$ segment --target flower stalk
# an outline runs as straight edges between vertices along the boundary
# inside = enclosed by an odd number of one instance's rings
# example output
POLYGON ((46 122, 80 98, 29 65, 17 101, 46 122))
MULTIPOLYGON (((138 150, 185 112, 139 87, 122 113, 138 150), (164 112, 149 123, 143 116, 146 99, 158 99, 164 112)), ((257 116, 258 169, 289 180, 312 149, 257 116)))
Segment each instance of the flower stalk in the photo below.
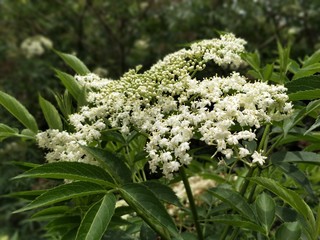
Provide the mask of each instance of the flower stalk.
POLYGON ((179 171, 180 171, 180 175, 182 179, 187 195, 189 203, 193 218, 194 222, 198 237, 199 240, 204 240, 201 227, 199 223, 198 216, 194 199, 192 191, 189 183, 188 178, 186 174, 185 169, 184 167, 181 167, 179 171))

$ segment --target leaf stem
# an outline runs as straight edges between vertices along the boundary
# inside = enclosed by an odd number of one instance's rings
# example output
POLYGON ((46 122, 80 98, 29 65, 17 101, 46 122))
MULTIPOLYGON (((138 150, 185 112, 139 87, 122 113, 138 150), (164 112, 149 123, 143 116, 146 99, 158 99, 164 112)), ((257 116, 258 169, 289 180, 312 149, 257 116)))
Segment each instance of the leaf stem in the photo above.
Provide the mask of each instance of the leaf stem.
POLYGON ((198 219, 198 214, 197 212, 195 203, 191 188, 185 171, 184 167, 181 167, 180 170, 180 175, 182 179, 187 195, 194 221, 198 237, 199 240, 204 240, 202 232, 198 219))

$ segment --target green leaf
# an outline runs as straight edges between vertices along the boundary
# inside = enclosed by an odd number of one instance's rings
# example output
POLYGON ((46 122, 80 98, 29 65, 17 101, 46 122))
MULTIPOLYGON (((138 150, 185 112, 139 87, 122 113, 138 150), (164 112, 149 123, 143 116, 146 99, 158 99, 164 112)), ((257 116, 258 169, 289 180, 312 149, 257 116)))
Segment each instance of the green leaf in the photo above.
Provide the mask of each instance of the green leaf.
POLYGON ((18 129, 15 129, 8 126, 4 124, 0 123, 0 142, 7 138, 17 136, 19 132, 18 129))
POLYGON ((309 127, 309 129, 305 131, 304 135, 306 135, 310 133, 310 132, 314 130, 320 126, 320 116, 318 116, 313 125, 309 127))
POLYGON ((149 188, 156 196, 159 199, 168 203, 178 206, 182 207, 182 205, 179 200, 177 196, 173 190, 167 185, 165 185, 161 183, 158 181, 149 181, 141 183, 143 184, 149 188))
POLYGON ((311 102, 307 105, 307 106, 295 112, 291 117, 284 120, 283 123, 283 128, 284 136, 286 136, 291 129, 298 124, 301 120, 314 111, 319 109, 320 107, 320 100, 315 100, 311 102))
POLYGON ((263 177, 251 177, 250 180, 262 186, 275 194, 285 202, 288 204, 304 217, 304 219, 308 224, 309 228, 305 230, 309 233, 314 233, 315 231, 315 219, 312 211, 308 205, 306 203, 301 197, 300 195, 293 191, 285 188, 282 186, 277 182, 275 180, 263 177))
POLYGON ((207 192, 212 194, 219 199, 225 203, 229 204, 233 209, 240 213, 246 218, 251 220, 254 221, 256 220, 255 213, 247 202, 247 200, 239 193, 231 189, 221 188, 223 187, 218 187, 208 190, 207 192))
POLYGON ((273 153, 271 156, 271 160, 274 164, 278 164, 279 162, 294 163, 306 163, 319 165, 320 163, 320 155, 316 153, 311 152, 299 151, 278 151, 280 152, 273 153))
POLYGON ((77 233, 76 240, 96 240, 101 239, 108 226, 109 223, 114 213, 116 201, 115 195, 108 193, 99 201, 92 206, 86 213, 84 217, 81 222, 80 226, 77 233))
POLYGON ((273 199, 268 194, 264 193, 261 193, 257 198, 255 202, 256 210, 258 218, 260 222, 264 228, 265 229, 265 233, 268 233, 270 230, 272 225, 275 218, 275 203, 273 199))
POLYGON ((285 86, 288 90, 287 92, 289 97, 291 101, 300 100, 311 100, 316 99, 320 97, 320 76, 309 76, 307 77, 300 78, 293 81, 289 82, 285 84, 285 86))
POLYGON ((255 52, 253 53, 243 53, 241 56, 255 71, 259 73, 260 71, 260 57, 258 53, 259 52, 255 52))
POLYGON ((306 58, 303 62, 303 67, 306 67, 315 63, 320 62, 320 50, 318 50, 311 55, 311 56, 306 58))
POLYGON ((54 106, 54 105, 39 95, 39 100, 40 106, 44 115, 45 119, 48 124, 49 128, 53 129, 57 129, 61 131, 63 130, 63 127, 61 119, 59 114, 57 110, 54 106))
POLYGON ((213 221, 214 222, 222 223, 245 229, 248 229, 253 231, 258 232, 265 234, 265 232, 263 228, 254 222, 250 221, 248 221, 248 219, 243 217, 239 215, 232 214, 229 214, 225 215, 221 215, 213 217, 207 220, 209 222, 213 221))
POLYGON ((313 64, 305 66, 304 66, 297 71, 294 75, 292 79, 293 80, 295 80, 299 78, 310 76, 320 71, 320 63, 313 63, 313 64))
POLYGON ((277 231, 275 237, 276 240, 289 240, 287 239, 294 240, 299 240, 301 236, 301 230, 300 223, 298 222, 285 222, 287 223, 283 223, 277 231))
POLYGON ((0 104, 5 108, 21 123, 27 128, 31 130, 32 132, 37 133, 38 131, 38 127, 36 122, 34 118, 28 111, 18 100, 11 96, 1 91, 0 92, 0 104))
POLYGON ((131 177, 132 175, 130 170, 123 160, 116 156, 114 153, 110 151, 92 147, 82 146, 85 151, 97 160, 103 165, 107 172, 111 175, 115 182, 121 184, 125 183, 132 182, 132 178, 131 177))
POLYGON ((60 56, 66 64, 72 68, 77 74, 81 75, 85 75, 90 73, 90 71, 85 65, 82 61, 75 56, 70 54, 63 53, 56 50, 54 50, 56 54, 60 56))
POLYGON ((47 220, 51 220, 55 217, 59 217, 65 215, 65 214, 70 208, 67 206, 54 206, 52 207, 46 208, 37 212, 31 216, 32 221, 33 220, 40 221, 47 220))
POLYGON ((172 219, 158 198, 147 187, 142 184, 136 183, 130 183, 125 185, 119 189, 121 194, 124 199, 137 213, 141 218, 159 234, 165 239, 170 239, 169 233, 178 239, 182 239, 181 238, 172 219))
POLYGON ((71 95, 72 95, 79 105, 84 105, 85 101, 85 93, 83 88, 74 78, 74 77, 68 74, 55 69, 57 76, 61 81, 62 83, 71 95))
POLYGON ((97 166, 89 164, 76 162, 55 162, 57 163, 52 163, 41 165, 25 172, 13 178, 13 179, 28 178, 44 178, 63 179, 76 180, 95 183, 111 187, 115 186, 111 177, 108 173, 101 168, 97 166))
POLYGON ((74 182, 67 184, 61 185, 57 187, 51 189, 42 194, 30 203, 24 207, 14 212, 16 213, 25 211, 54 204, 63 201, 78 197, 86 196, 96 194, 102 193, 106 193, 106 189, 100 185, 95 184, 93 183, 85 182, 77 181, 79 182, 74 182))

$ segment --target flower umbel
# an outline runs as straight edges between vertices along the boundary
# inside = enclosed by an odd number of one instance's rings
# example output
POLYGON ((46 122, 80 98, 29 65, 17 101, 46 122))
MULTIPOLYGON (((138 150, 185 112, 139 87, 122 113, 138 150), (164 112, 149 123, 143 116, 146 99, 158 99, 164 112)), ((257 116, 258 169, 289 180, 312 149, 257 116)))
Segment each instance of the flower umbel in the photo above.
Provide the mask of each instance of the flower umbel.
MULTIPOLYGON (((148 136, 148 141, 145 148, 150 158, 149 164, 152 172, 161 169, 164 175, 169 178, 182 166, 191 163, 192 157, 188 152, 195 134, 200 135, 200 141, 212 146, 226 158, 231 158, 236 152, 240 158, 248 157, 251 153, 241 145, 242 140, 253 141, 256 137, 255 131, 265 124, 281 120, 290 115, 292 107, 286 94, 286 88, 281 85, 269 85, 262 81, 251 82, 239 73, 234 71, 227 76, 221 76, 214 74, 209 77, 197 77, 197 73, 203 71, 207 66, 209 62, 213 62, 217 68, 229 66, 233 69, 240 66, 242 62, 240 55, 244 50, 245 41, 236 37, 232 34, 225 34, 219 39, 205 40, 192 44, 189 49, 184 49, 168 55, 145 72, 141 73, 136 70, 131 70, 126 73, 118 80, 101 79, 96 74, 89 74, 85 76, 75 76, 80 84, 88 89, 87 99, 88 105, 81 108, 79 112, 70 116, 69 120, 76 130, 73 134, 64 132, 66 141, 60 140, 55 136, 63 133, 57 133, 51 130, 38 134, 39 145, 52 150, 47 156, 48 161, 64 160, 73 161, 87 161, 96 164, 94 160, 86 157, 78 144, 87 145, 93 142, 100 142, 100 132, 104 129, 110 127, 102 119, 107 119, 111 126, 120 128, 122 133, 126 136, 134 127, 148 136), (65 156, 72 154, 77 157, 71 158, 65 156)), ((257 162, 262 165, 265 158, 259 153, 255 151, 252 155, 253 163, 257 162)))

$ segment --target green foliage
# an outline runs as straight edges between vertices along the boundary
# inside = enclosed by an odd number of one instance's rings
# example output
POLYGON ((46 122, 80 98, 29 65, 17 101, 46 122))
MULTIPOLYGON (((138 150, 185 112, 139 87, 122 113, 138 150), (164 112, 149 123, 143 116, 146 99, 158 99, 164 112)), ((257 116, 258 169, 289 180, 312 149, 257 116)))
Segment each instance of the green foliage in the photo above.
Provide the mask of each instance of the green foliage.
MULTIPOLYGON (((84 61, 93 71, 99 62, 104 69, 104 76, 117 77, 129 68, 141 63, 146 67, 165 54, 188 42, 214 36, 213 29, 227 29, 248 40, 250 49, 258 49, 253 53, 247 53, 242 56, 248 64, 248 76, 267 82, 284 84, 295 107, 295 111, 291 118, 260 130, 255 147, 246 146, 252 151, 265 149, 268 157, 266 165, 254 168, 235 159, 228 159, 226 165, 218 165, 219 155, 212 156, 216 149, 204 149, 200 140, 195 138, 191 151, 197 162, 190 165, 188 171, 191 177, 198 175, 213 180, 217 186, 201 192, 196 204, 201 230, 206 239, 313 239, 317 239, 320 233, 320 214, 315 210, 319 197, 318 177, 319 169, 319 106, 320 87, 318 74, 320 70, 320 51, 314 51, 318 40, 315 33, 320 25, 316 13, 320 6, 316 0, 307 4, 289 0, 269 2, 257 1, 247 2, 196 0, 170 1, 67 1, 63 2, 57 1, 49 9, 47 3, 35 4, 31 1, 1 1, 0 16, 3 27, 0 32, 6 39, 0 38, 0 70, 5 77, 0 77, 0 86, 12 92, 15 98, 1 91, 0 104, 13 115, 18 124, 4 114, 3 121, 0 125, 0 139, 5 147, 11 137, 23 139, 17 152, 25 152, 23 146, 31 150, 30 145, 39 129, 46 125, 53 129, 75 131, 68 123, 68 116, 86 104, 86 91, 53 55, 48 53, 28 60, 19 47, 24 38, 40 33, 49 37, 59 49, 77 54, 67 54, 54 50, 67 66, 80 76, 90 72, 84 61), (63 70, 55 70, 55 74, 66 90, 63 94, 53 93, 54 101, 42 93, 38 98, 40 108, 35 107, 37 97, 28 97, 47 86, 55 90, 61 88, 52 79, 53 73, 47 70, 49 63, 63 70), (276 60, 271 48, 277 44, 278 55, 276 60), (56 34, 56 32, 66 32, 66 26, 71 34, 56 34), (297 56, 312 54, 296 61, 297 56), (20 123, 27 129, 19 131, 20 123), (291 43, 285 47, 288 38, 291 43), (32 110, 32 115, 25 106, 32 110)), ((102 167, 79 162, 62 162, 22 166, 31 169, 15 177, 14 184, 32 178, 41 189, 12 193, 10 197, 19 197, 32 202, 24 206, 19 201, 15 205, 3 204, 7 211, 15 211, 21 219, 30 217, 25 211, 30 210, 32 215, 27 226, 41 221, 40 230, 47 233, 32 231, 28 226, 19 231, 12 231, 11 239, 23 238, 25 232, 35 232, 38 236, 29 238, 44 237, 48 239, 154 239, 160 236, 164 239, 197 239, 191 212, 185 202, 171 189, 182 179, 179 175, 170 181, 151 174, 146 169, 148 158, 145 151, 146 137, 137 131, 124 135, 117 129, 111 128, 101 133, 102 142, 83 147, 102 167), (49 182, 53 179, 66 180, 64 184, 54 182, 55 186, 43 184, 42 179, 49 182), (170 216, 172 208, 173 204, 177 210, 170 216), (125 206, 117 206, 125 200, 125 206)), ((1 160, 1 186, 5 186, 3 179, 17 175, 1 160)), ((15 155, 14 150, 3 148, 2 156, 15 155)), ((27 159, 40 155, 35 149, 27 159)), ((20 154, 14 160, 26 158, 20 154)))

